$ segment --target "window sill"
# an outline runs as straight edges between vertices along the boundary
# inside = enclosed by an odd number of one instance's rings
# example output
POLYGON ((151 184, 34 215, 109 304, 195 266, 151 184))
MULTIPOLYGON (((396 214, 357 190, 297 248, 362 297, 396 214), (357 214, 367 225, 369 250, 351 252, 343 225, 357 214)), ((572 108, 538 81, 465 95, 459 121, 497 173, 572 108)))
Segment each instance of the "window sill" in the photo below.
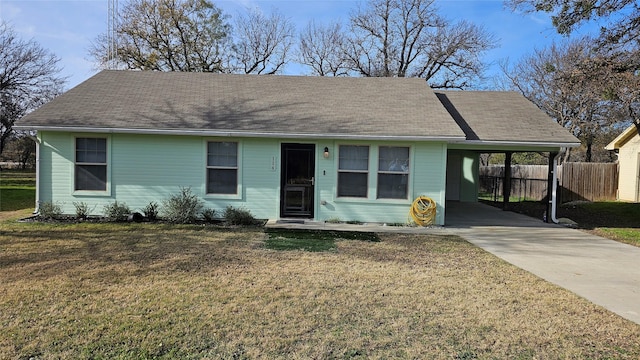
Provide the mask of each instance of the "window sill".
POLYGON ((374 203, 397 204, 409 204, 412 202, 408 199, 385 199, 367 198, 345 197, 336 197, 334 202, 339 203, 374 203))
POLYGON ((219 194, 209 193, 211 194, 206 194, 202 197, 206 200, 226 199, 231 200, 239 200, 243 197, 239 194, 219 194))
POLYGON ((111 192, 108 190, 101 191, 93 190, 74 190, 72 193, 73 196, 84 197, 84 196, 89 197, 111 197, 111 192))

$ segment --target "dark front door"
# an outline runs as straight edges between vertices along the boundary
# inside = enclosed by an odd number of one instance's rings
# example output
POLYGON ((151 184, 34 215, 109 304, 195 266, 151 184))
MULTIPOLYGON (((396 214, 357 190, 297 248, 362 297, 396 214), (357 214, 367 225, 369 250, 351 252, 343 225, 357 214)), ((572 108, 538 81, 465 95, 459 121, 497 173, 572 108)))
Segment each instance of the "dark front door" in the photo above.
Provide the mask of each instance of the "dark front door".
POLYGON ((315 145, 311 144, 295 144, 288 143, 282 144, 281 187, 281 217, 294 217, 313 218, 314 200, 315 170, 315 145))

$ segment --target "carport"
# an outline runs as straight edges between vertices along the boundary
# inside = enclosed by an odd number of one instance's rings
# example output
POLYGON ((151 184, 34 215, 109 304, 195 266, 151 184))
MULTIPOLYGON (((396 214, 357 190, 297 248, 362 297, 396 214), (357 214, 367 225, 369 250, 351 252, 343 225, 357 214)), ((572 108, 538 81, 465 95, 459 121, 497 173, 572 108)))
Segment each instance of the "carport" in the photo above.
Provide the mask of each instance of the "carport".
POLYGON ((545 227, 549 225, 539 219, 511 212, 506 212, 499 208, 478 202, 471 202, 449 201, 446 203, 445 228, 459 228, 490 227, 500 227, 504 226, 515 227, 545 227))
MULTIPOLYGON (((548 154, 549 164, 547 194, 549 201, 547 213, 551 214, 552 200, 551 191, 553 183, 554 159, 567 148, 579 146, 579 141, 564 128, 554 122, 550 124, 548 116, 520 94, 515 92, 469 91, 435 91, 436 95, 465 134, 465 140, 448 144, 447 153, 446 197, 446 210, 445 223, 449 223, 449 216, 456 218, 456 211, 466 208, 455 203, 477 203, 478 197, 480 153, 505 153, 504 195, 503 209, 507 210, 511 189, 511 166, 512 154, 520 152, 535 152, 548 154)), ((481 213, 468 212, 465 217, 476 217, 480 222, 483 218, 481 213)))

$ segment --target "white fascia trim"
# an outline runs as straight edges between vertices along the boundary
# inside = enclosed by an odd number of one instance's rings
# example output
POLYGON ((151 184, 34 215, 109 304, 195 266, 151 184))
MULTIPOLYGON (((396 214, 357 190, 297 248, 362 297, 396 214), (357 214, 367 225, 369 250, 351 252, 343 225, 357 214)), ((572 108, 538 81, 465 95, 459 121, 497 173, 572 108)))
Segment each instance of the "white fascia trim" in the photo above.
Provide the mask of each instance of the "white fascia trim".
POLYGON ((176 135, 199 136, 222 137, 276 138, 307 139, 313 138, 319 139, 371 140, 400 141, 423 141, 427 140, 432 141, 455 142, 464 141, 464 137, 452 136, 405 136, 365 135, 333 134, 284 133, 270 132, 229 131, 211 130, 185 130, 163 129, 141 129, 119 128, 99 128, 77 127, 34 126, 13 126, 17 129, 43 131, 90 133, 112 134, 114 133, 127 134, 156 135, 176 135))
POLYGON ((610 151, 619 149, 621 144, 618 143, 621 143, 626 138, 631 136, 631 133, 636 131, 636 127, 633 123, 631 126, 626 129, 618 136, 603 148, 610 151))
POLYGON ((569 147, 577 147, 581 145, 579 142, 573 143, 565 143, 543 142, 537 142, 515 141, 493 141, 473 140, 469 140, 460 142, 460 143, 468 145, 491 146, 513 146, 524 147, 528 146, 535 147, 552 147, 556 148, 569 147))

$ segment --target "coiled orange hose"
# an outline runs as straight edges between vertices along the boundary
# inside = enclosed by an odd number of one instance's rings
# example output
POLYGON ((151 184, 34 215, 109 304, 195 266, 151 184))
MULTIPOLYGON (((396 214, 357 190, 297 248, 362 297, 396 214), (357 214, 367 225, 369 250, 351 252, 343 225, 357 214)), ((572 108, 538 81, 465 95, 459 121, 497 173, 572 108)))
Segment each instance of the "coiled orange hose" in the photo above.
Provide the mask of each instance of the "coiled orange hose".
POLYGON ((415 199, 411 206, 410 215, 415 223, 421 226, 427 226, 435 224, 436 212, 436 202, 432 199, 428 197, 424 196, 420 196, 415 199))

